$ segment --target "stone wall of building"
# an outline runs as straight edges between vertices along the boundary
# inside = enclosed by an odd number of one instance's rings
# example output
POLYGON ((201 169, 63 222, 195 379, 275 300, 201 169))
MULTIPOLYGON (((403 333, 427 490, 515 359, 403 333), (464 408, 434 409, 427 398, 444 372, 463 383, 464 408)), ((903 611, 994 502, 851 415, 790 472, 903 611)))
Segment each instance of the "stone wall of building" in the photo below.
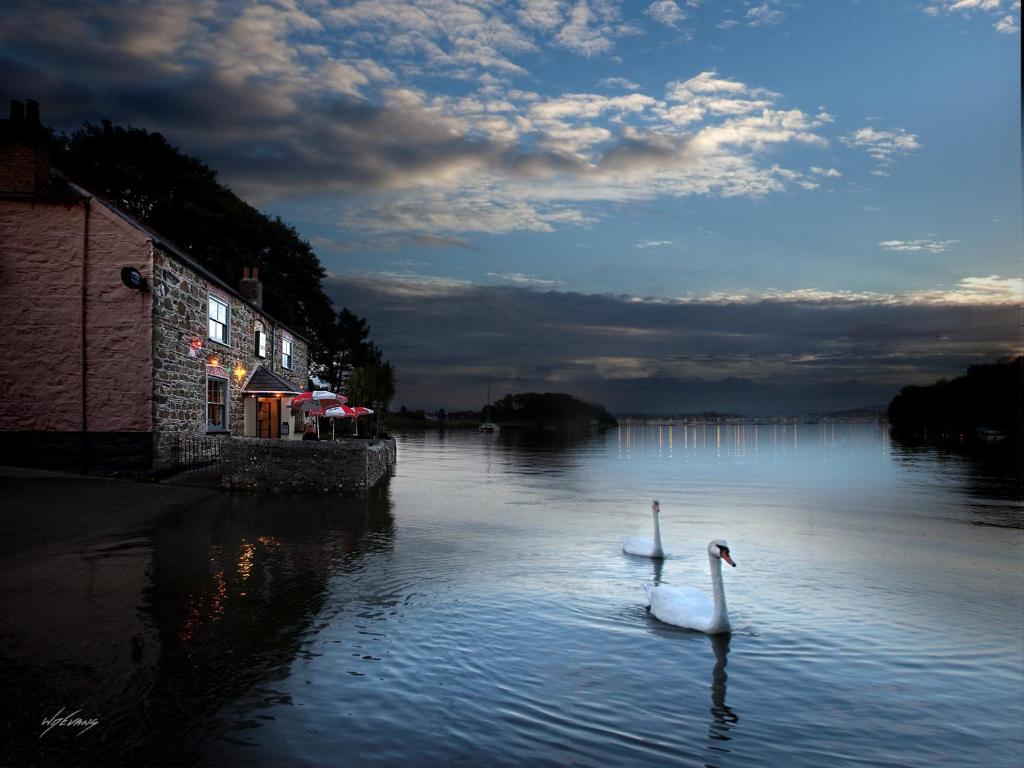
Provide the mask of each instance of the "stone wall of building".
POLYGON ((394 438, 373 441, 361 440, 318 441, 288 441, 233 437, 222 444, 221 461, 223 484, 226 488, 279 493, 283 492, 350 493, 365 491, 380 482, 394 466, 397 458, 394 438))
POLYGON ((211 436, 244 435, 244 384, 257 365, 262 365, 296 384, 298 390, 304 390, 308 376, 308 352, 306 342, 294 335, 294 362, 291 370, 282 369, 280 358, 280 340, 282 328, 265 315, 235 295, 212 283, 157 245, 153 249, 153 368, 154 446, 157 466, 165 466, 174 461, 178 436, 185 434, 207 435, 207 377, 227 378, 229 395, 227 432, 211 432, 211 436), (212 294, 229 304, 228 345, 213 341, 208 337, 208 298, 212 294), (262 323, 268 335, 266 358, 256 356, 255 327, 257 322, 262 323), (194 339, 198 347, 194 358, 189 355, 194 339))

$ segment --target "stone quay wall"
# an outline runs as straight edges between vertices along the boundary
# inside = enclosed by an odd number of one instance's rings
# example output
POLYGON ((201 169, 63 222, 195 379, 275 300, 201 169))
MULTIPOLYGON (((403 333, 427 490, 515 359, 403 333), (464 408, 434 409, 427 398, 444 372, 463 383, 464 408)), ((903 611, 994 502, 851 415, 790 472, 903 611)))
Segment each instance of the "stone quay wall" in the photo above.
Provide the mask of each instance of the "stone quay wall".
POLYGON ((397 461, 396 443, 393 438, 376 440, 288 441, 232 437, 222 442, 221 457, 222 486, 231 489, 269 492, 358 493, 370 489, 387 476, 397 461))

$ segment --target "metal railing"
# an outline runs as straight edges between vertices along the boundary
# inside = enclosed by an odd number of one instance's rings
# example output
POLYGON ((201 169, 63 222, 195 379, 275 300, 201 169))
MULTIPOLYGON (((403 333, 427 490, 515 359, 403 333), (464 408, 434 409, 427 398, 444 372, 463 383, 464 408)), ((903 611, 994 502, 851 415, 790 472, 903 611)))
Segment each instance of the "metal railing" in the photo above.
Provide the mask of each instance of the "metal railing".
POLYGON ((178 434, 176 438, 174 450, 174 462, 177 469, 182 472, 215 468, 221 462, 221 447, 220 440, 200 435, 190 434, 178 434))

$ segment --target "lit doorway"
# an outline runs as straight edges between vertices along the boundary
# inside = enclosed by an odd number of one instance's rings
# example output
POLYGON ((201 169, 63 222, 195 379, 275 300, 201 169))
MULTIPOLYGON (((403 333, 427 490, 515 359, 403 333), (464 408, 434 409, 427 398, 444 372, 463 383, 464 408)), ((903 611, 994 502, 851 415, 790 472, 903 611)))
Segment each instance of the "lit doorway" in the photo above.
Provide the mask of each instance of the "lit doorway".
POLYGON ((281 399, 276 397, 258 397, 257 404, 258 438, 280 438, 281 399))

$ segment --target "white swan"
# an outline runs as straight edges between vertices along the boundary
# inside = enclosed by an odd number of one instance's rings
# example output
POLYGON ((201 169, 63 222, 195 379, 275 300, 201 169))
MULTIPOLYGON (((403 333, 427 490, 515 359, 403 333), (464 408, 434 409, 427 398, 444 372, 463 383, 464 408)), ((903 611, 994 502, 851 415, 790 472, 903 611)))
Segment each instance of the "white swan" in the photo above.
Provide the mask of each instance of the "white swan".
POLYGON ((735 568, 736 564, 731 558, 728 544, 722 540, 714 540, 707 546, 713 592, 713 600, 702 591, 692 587, 677 587, 647 584, 643 585, 651 613, 661 621, 678 626, 701 631, 710 634, 727 633, 731 631, 721 572, 722 559, 735 568))
POLYGON ((654 525, 654 538, 640 537, 634 537, 624 538, 622 544, 623 551, 630 554, 655 558, 664 558, 665 554, 661 539, 659 519, 660 507, 658 500, 653 500, 652 509, 654 525))

